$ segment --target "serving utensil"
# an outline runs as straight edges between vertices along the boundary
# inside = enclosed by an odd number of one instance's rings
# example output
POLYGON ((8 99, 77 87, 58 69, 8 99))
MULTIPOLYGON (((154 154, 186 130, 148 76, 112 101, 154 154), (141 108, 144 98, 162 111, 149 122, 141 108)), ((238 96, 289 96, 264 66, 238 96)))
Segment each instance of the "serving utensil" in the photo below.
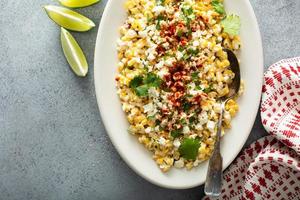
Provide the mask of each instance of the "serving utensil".
POLYGON ((227 52, 229 63, 230 61, 230 69, 234 72, 235 76, 232 82, 229 87, 229 94, 220 98, 219 100, 221 103, 221 110, 217 126, 217 131, 216 138, 214 146, 214 150, 209 161, 209 163, 206 180, 205 184, 205 188, 204 190, 206 195, 216 197, 220 195, 221 194, 222 182, 222 174, 223 160, 220 151, 220 142, 222 122, 224 112, 225 108, 226 102, 231 99, 238 93, 240 86, 240 70, 238 60, 234 53, 230 50, 228 49, 224 49, 225 52, 227 52))

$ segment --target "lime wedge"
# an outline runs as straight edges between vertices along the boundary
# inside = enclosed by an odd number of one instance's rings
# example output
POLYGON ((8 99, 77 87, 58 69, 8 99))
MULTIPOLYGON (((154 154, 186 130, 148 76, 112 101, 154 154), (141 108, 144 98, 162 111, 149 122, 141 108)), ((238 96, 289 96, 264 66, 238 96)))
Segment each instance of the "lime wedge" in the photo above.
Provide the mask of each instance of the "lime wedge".
POLYGON ((59 25, 65 28, 70 30, 84 32, 82 31, 87 31, 94 27, 95 25, 91 20, 84 16, 80 14, 69 9, 57 6, 49 5, 44 6, 44 7, 49 17, 55 22, 59 25))
POLYGON ((67 7, 74 8, 86 7, 94 4, 99 2, 101 0, 58 0, 62 5, 67 7))
POLYGON ((87 75, 88 69, 88 65, 84 54, 82 50, 79 45, 71 34, 66 29, 62 28, 61 29, 61 43, 64 54, 71 68, 74 72, 77 75, 83 77, 87 75))

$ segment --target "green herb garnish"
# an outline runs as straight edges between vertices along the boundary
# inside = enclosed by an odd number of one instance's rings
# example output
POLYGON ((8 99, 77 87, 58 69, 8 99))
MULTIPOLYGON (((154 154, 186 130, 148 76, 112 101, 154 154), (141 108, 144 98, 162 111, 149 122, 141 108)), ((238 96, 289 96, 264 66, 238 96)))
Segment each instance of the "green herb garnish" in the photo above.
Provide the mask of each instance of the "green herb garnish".
POLYGON ((187 102, 183 103, 183 109, 185 112, 189 111, 192 106, 191 103, 187 102))
POLYGON ((191 75, 193 81, 197 80, 198 78, 198 76, 199 72, 193 72, 191 75))
POLYGON ((192 7, 187 7, 189 8, 183 7, 181 10, 184 15, 187 16, 192 15, 193 14, 193 10, 192 7))
POLYGON ((137 76, 133 78, 129 84, 130 87, 135 91, 136 95, 143 97, 148 95, 148 91, 150 87, 155 87, 157 88, 161 86, 162 80, 156 75, 152 73, 148 73, 145 77, 141 76, 137 76))
POLYGON ((182 133, 182 129, 177 129, 179 130, 173 130, 171 131, 171 135, 174 139, 175 138, 179 137, 182 133))
POLYGON ((192 123, 197 119, 193 116, 192 115, 189 119, 189 122, 192 123))
POLYGON ((162 80, 156 75, 152 73, 148 73, 145 78, 144 77, 143 83, 149 86, 150 87, 160 87, 160 86, 162 82, 162 80))
POLYGON ((146 85, 142 85, 136 88, 135 89, 136 94, 139 96, 143 97, 148 95, 148 91, 149 87, 146 85))
POLYGON ((198 154, 198 150, 200 146, 200 140, 199 138, 193 139, 189 138, 185 138, 182 142, 179 148, 179 152, 182 157, 186 159, 196 160, 198 154))
POLYGON ((136 76, 130 81, 129 85, 131 88, 135 88, 141 85, 142 85, 143 81, 143 77, 141 76, 136 76))
POLYGON ((160 23, 162 23, 160 22, 166 19, 166 17, 162 15, 158 15, 160 16, 157 16, 157 20, 156 29, 159 30, 161 29, 160 23))
POLYGON ((225 12, 224 5, 220 2, 218 1, 220 0, 213 0, 211 3, 214 8, 214 10, 220 14, 225 14, 225 12))
POLYGON ((208 93, 212 91, 213 89, 211 84, 210 86, 204 89, 203 88, 203 92, 208 93))
POLYGON ((235 15, 229 15, 221 21, 221 25, 222 25, 224 29, 224 33, 225 32, 231 35, 238 35, 239 33, 241 24, 239 16, 235 15))

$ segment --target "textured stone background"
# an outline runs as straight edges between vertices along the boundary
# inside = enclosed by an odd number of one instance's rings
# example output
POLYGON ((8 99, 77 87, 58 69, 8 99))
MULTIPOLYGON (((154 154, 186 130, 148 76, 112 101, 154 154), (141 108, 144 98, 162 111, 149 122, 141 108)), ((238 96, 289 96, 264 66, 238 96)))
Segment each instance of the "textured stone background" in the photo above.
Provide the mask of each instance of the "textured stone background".
MULTIPOLYGON (((43 10, 42 5, 55 2, 50 0, 10 1, 0 0, 0 150, 0 199, 9 200, 46 199, 57 200, 80 199, 88 200, 147 199, 199 199, 203 194, 203 187, 186 190, 170 190, 157 187, 147 182, 135 174, 121 159, 113 147, 106 134, 100 118, 94 91, 93 78, 93 54, 97 28, 85 34, 74 34, 86 53, 90 66, 90 72, 88 78, 82 79, 74 76, 70 71, 61 50, 59 40, 59 28, 48 18, 43 10)), ((300 0, 251 0, 260 25, 264 47, 265 68, 279 59, 300 55, 300 0)), ((80 11, 98 23, 107 0, 103 2, 80 11)), ((248 144, 265 134, 258 116, 248 141, 248 144)))

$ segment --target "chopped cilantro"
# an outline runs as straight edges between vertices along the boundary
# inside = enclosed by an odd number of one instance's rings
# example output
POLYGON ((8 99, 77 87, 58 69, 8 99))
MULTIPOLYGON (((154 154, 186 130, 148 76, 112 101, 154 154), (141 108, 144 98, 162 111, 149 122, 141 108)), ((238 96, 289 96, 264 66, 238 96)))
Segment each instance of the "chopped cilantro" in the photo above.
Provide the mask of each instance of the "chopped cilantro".
POLYGON ((224 29, 224 33, 225 32, 231 35, 238 35, 239 33, 241 24, 239 16, 235 15, 229 15, 221 21, 221 25, 222 25, 224 29))
POLYGON ((156 29, 159 30, 161 29, 160 23, 162 23, 160 22, 166 19, 166 17, 162 15, 158 15, 157 18, 157 20, 156 29))
POLYGON ((149 87, 146 85, 142 85, 140 86, 139 86, 136 88, 135 89, 136 94, 139 96, 144 97, 142 96, 147 96, 148 95, 148 91, 149 87))
POLYGON ((150 120, 154 120, 155 119, 155 115, 150 115, 152 116, 148 116, 146 117, 150 120))
POLYGON ((190 49, 187 50, 188 54, 189 54, 193 56, 197 55, 199 53, 199 49, 188 48, 190 49))
POLYGON ((158 120, 155 120, 155 126, 161 125, 159 124, 161 123, 160 120, 156 119, 158 120))
POLYGON ((198 78, 198 76, 199 72, 193 72, 191 75, 193 81, 197 80, 198 78))
POLYGON ((189 122, 192 123, 197 119, 193 116, 192 115, 189 119, 189 122))
POLYGON ((193 10, 192 7, 183 7, 181 10, 184 15, 187 16, 192 15, 193 14, 193 10))
POLYGON ((178 48, 179 49, 177 50, 181 52, 184 51, 184 47, 180 45, 178 48))
POLYGON ((201 86, 200 85, 196 85, 195 88, 197 90, 202 90, 201 86))
POLYGON ((133 78, 129 84, 130 87, 135 90, 136 95, 143 97, 148 95, 148 91, 150 87, 160 87, 162 80, 156 75, 152 73, 148 73, 145 77, 141 76, 137 76, 133 78))
POLYGON ((203 88, 203 92, 208 93, 212 91, 213 89, 211 84, 210 86, 204 89, 203 88))
POLYGON ((179 130, 173 130, 171 131, 171 135, 174 139, 175 138, 179 137, 182 133, 182 129, 177 129, 179 130))
POLYGON ((185 112, 189 111, 192 106, 191 103, 187 102, 183 103, 183 109, 185 112))
POLYGON ((182 37, 184 33, 182 30, 178 30, 177 32, 177 36, 180 37, 182 37))
POLYGON ((148 73, 143 81, 143 83, 149 86, 150 87, 160 87, 160 86, 162 82, 162 80, 156 75, 152 73, 148 73))
POLYGON ((193 139, 189 138, 185 138, 182 142, 179 148, 180 155, 184 158, 187 159, 195 160, 196 159, 198 154, 198 150, 200 146, 200 140, 199 138, 193 139))
POLYGON ((131 88, 135 88, 141 85, 142 85, 143 81, 143 77, 141 76, 136 76, 130 81, 129 85, 131 88))
POLYGON ((225 14, 225 12, 224 5, 220 2, 218 1, 220 0, 213 0, 211 3, 214 8, 214 10, 220 14, 225 14))
POLYGON ((181 125, 185 125, 186 124, 186 120, 185 119, 181 119, 180 121, 181 125))

